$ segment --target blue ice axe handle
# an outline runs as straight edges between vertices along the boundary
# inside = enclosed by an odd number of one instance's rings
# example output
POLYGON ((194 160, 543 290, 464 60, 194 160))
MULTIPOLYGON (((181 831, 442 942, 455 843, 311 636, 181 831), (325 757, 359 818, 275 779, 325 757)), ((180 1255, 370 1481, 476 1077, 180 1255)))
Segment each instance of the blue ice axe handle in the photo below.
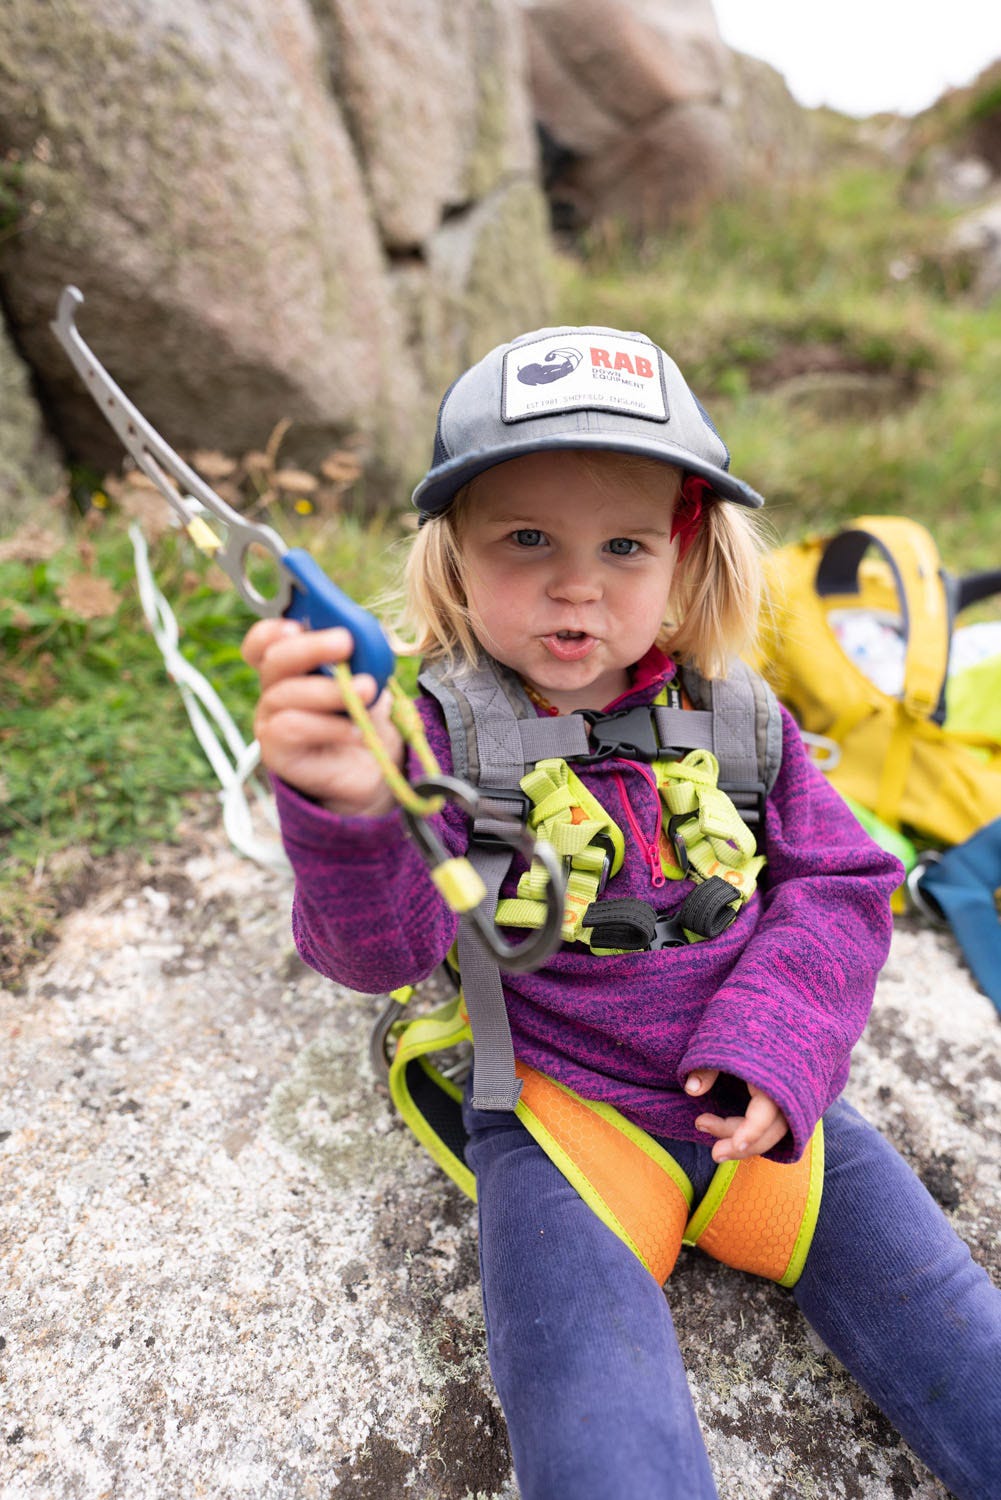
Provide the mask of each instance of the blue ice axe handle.
POLYGON ((300 622, 311 630, 341 626, 349 629, 356 647, 349 663, 353 674, 366 673, 374 678, 381 693, 394 669, 394 655, 381 626, 374 616, 355 602, 330 579, 307 550, 296 548, 284 552, 280 562, 294 580, 290 601, 284 612, 285 617, 300 622))

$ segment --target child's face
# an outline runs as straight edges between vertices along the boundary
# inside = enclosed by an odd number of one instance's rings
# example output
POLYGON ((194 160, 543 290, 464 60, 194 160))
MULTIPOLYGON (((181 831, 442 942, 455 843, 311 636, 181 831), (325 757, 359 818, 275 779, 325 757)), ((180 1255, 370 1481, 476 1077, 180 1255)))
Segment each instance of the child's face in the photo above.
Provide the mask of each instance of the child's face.
POLYGON ((474 632, 484 649, 516 672, 561 711, 603 707, 629 688, 629 669, 651 647, 663 623, 677 557, 677 546, 670 535, 677 476, 667 467, 629 472, 616 483, 616 456, 604 454, 598 472, 577 452, 542 452, 509 461, 482 474, 472 484, 461 531, 464 584, 474 632))

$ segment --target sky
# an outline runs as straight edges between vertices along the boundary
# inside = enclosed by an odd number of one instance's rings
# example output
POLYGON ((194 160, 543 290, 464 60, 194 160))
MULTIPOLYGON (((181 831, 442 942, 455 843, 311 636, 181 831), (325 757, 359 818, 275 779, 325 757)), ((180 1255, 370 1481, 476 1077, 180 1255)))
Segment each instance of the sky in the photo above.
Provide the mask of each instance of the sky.
POLYGON ((764 59, 783 74, 793 95, 808 108, 827 104, 845 114, 864 116, 886 110, 910 116, 932 104, 947 88, 969 83, 986 65, 1001 58, 1001 0, 711 0, 725 42, 734 49, 764 59))

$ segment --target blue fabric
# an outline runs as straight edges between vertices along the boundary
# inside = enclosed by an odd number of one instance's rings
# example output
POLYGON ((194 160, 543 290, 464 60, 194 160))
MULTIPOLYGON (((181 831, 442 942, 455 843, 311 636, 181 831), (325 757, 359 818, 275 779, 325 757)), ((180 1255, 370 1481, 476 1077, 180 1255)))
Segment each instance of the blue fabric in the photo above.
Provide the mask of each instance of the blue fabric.
POLYGON ((919 881, 921 893, 930 896, 941 909, 952 929, 974 976, 981 988, 1001 1012, 1001 919, 994 894, 1001 886, 1001 818, 988 824, 970 839, 946 852, 939 861, 929 866, 919 881))
MULTIPOLYGON (((508 1424, 521 1500, 714 1500, 717 1495, 685 1375, 666 1297, 635 1257, 592 1213, 514 1117, 473 1111, 467 1101, 468 1159, 477 1176, 483 1292, 491 1369, 508 1424)), ((993 1286, 922 1185, 891 1146, 849 1106, 839 1100, 825 1115, 826 1164, 824 1197, 816 1234, 803 1275, 792 1294, 815 1329, 921 1457, 961 1500, 1001 1497, 1001 1421, 1001 1293, 993 1286)), ((708 1146, 665 1141, 702 1196, 714 1171, 708 1146)))

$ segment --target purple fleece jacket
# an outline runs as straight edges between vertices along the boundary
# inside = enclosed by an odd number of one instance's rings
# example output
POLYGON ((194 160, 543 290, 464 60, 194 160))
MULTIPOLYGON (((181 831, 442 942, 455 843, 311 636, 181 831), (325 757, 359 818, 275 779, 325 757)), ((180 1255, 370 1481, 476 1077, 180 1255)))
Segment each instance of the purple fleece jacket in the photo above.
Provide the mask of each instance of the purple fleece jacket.
MULTIPOLYGON (((865 1024, 891 935, 890 895, 903 876, 900 864, 870 840, 839 796, 807 759, 796 724, 783 709, 784 750, 781 769, 767 806, 764 881, 730 928, 714 939, 652 953, 596 956, 578 948, 559 951, 537 972, 503 976, 515 1055, 585 1096, 612 1104, 637 1125, 660 1137, 705 1141, 693 1122, 706 1109, 743 1112, 738 1080, 756 1085, 779 1104, 792 1132, 770 1155, 784 1161, 800 1156, 821 1114, 845 1087, 852 1049, 865 1024), (686 1075, 694 1068, 720 1069, 722 1077, 711 1095, 694 1101, 682 1090, 686 1075)), ((440 963, 454 940, 457 920, 437 893, 397 811, 376 819, 335 816, 278 782, 276 792, 284 842, 295 873, 293 933, 302 959, 321 973, 362 993, 379 993, 424 978, 440 963)), ((577 773, 620 826, 627 844, 624 865, 606 887, 606 897, 636 897, 673 911, 692 887, 686 879, 657 887, 623 806, 617 772, 648 845, 658 825, 657 793, 630 761, 610 760, 577 773)), ((452 767, 448 736, 436 702, 418 700, 432 747, 444 771, 452 767)), ((467 831, 462 813, 449 806, 434 822, 451 853, 464 852, 467 831)), ((616 701, 615 708, 650 702, 673 668, 667 660, 657 678, 616 701)), ((501 894, 514 894, 519 861, 501 894)))

